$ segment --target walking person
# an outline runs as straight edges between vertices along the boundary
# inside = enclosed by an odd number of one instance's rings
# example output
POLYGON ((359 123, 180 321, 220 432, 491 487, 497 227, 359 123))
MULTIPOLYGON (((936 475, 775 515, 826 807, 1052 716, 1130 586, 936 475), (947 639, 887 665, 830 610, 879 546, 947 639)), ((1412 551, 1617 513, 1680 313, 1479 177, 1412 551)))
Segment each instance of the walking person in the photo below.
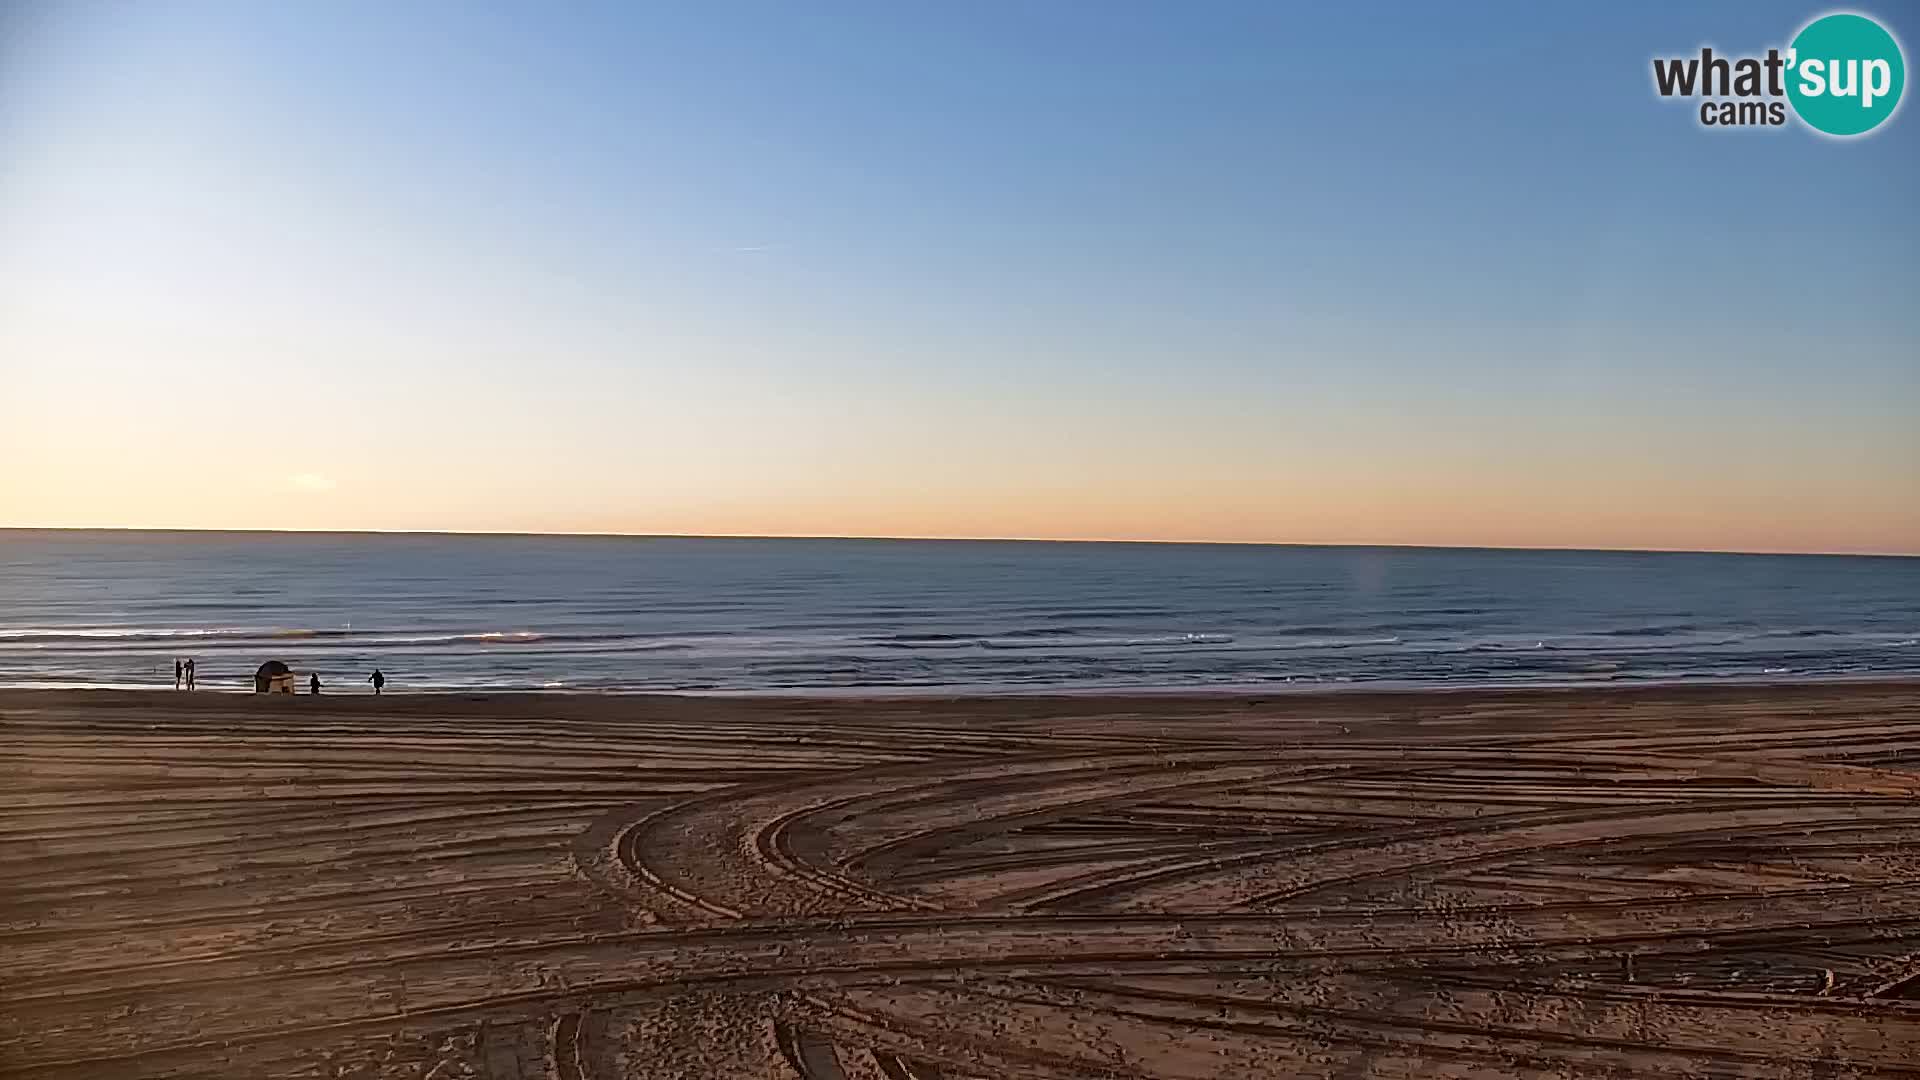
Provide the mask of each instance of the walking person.
POLYGON ((380 695, 385 684, 386 678, 381 670, 376 668, 372 673, 368 681, 373 685, 376 696, 380 695))
POLYGON ((181 660, 176 658, 174 665, 175 688, 177 692, 182 688, 184 671, 184 666, 181 660))
POLYGON ((316 671, 310 675, 309 688, 310 695, 320 695, 322 683, 316 671))
POLYGON ((191 691, 195 689, 196 681, 196 666, 194 658, 188 658, 185 662, 185 672, 186 688, 191 691))

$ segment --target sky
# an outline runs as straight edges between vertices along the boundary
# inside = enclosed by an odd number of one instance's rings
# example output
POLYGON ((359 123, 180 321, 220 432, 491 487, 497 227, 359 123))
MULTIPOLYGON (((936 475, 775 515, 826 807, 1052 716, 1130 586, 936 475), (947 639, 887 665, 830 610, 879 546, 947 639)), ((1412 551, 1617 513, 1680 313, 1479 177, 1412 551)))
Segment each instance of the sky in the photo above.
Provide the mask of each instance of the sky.
MULTIPOLYGON (((1690 105, 1653 94, 1651 57, 1780 47, 1824 6, 1798 4, 865 3, 74 2, 0 6, 0 525, 1073 538, 1920 553, 1920 118, 1909 105, 1870 137, 1833 141, 1801 128, 1708 132, 1690 105)), ((1865 6, 1908 45, 1920 40, 1920 3, 1865 6)))

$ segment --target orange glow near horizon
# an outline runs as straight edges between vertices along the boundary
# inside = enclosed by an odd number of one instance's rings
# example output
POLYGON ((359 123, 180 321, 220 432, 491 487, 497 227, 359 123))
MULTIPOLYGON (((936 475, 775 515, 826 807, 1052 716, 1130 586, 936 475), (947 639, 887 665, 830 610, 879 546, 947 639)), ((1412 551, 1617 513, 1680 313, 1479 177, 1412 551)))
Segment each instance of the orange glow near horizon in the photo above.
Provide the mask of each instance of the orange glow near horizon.
POLYGON ((0 526, 1079 539, 1920 554, 1920 511, 1912 430, 1831 434, 1835 419, 1775 411, 1709 423, 1622 407, 1596 416, 1529 408, 1501 414, 1442 400, 1383 411, 1337 400, 1214 404, 1211 389, 1170 378, 1153 393, 1108 394, 1099 400, 931 399, 855 379, 842 386, 805 386, 804 374, 772 375, 755 384, 692 375, 604 398, 590 388, 528 387, 523 374, 437 388, 406 380, 404 358, 394 357, 395 378, 366 400, 333 383, 271 396, 262 410, 222 388, 242 367, 219 361, 206 372, 99 361, 27 372, 29 409, 0 405, 0 526))
POLYGON ((542 491, 536 476, 501 477, 499 485, 435 489, 429 474, 400 469, 342 477, 311 471, 262 474, 203 461, 175 469, 115 470, 114 479, 28 487, 17 469, 3 483, 6 527, 230 529, 1023 539, 1920 554, 1920 511, 1896 501, 1878 504, 1842 490, 1797 497, 1785 515, 1773 490, 1729 484, 1535 477, 1530 484, 1502 474, 1346 476, 1314 482, 1286 475, 1184 483, 1179 475, 1084 475, 1073 481, 1032 476, 994 485, 917 486, 894 477, 863 477, 867 491, 826 463, 817 467, 849 487, 798 491, 742 487, 655 491, 639 483, 591 492, 571 484, 542 491))

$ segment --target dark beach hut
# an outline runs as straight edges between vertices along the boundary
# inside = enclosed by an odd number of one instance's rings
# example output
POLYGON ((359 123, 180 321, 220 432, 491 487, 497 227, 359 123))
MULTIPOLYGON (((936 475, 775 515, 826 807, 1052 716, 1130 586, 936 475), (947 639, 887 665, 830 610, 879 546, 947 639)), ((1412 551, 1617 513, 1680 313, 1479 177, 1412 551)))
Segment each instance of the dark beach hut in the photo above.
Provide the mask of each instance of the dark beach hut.
POLYGON ((291 669, 281 661, 273 660, 262 664, 257 671, 254 680, 256 693, 284 692, 293 693, 293 678, 291 669))

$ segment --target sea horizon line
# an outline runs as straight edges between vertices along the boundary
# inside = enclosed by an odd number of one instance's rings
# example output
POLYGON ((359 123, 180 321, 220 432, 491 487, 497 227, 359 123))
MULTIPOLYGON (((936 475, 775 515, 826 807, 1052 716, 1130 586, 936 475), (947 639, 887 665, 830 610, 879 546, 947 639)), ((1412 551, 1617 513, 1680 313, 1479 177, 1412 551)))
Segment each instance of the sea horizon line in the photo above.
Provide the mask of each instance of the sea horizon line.
POLYGON ((14 533, 97 533, 231 536, 328 536, 582 539, 669 540, 773 540, 846 542, 1127 545, 1178 547, 1240 547, 1423 551, 1514 552, 1671 555, 1722 555, 1781 557, 1920 559, 1920 552, 1767 549, 1410 543, 1366 541, 1318 541, 1020 536, 953 536, 809 533, 702 533, 581 531, 410 529, 201 528, 161 526, 76 526, 0 525, 0 538, 14 533))

